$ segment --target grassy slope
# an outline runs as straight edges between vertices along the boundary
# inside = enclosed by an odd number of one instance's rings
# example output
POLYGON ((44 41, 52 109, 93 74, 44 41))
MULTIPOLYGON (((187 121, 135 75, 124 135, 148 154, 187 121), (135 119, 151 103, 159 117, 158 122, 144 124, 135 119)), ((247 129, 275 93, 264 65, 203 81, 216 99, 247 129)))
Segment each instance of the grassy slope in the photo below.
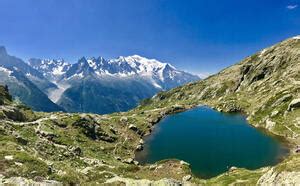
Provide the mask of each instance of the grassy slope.
MULTIPOLYGON (((206 104, 221 111, 228 112, 241 111, 248 115, 249 122, 255 126, 265 128, 272 133, 282 136, 292 144, 299 143, 300 108, 289 112, 287 110, 290 101, 300 97, 300 78, 299 74, 300 66, 300 40, 290 39, 277 45, 245 59, 240 63, 224 70, 219 73, 204 80, 173 89, 167 92, 160 93, 151 100, 147 100, 140 106, 128 112, 108 115, 103 115, 52 113, 33 113, 17 105, 8 105, 1 108, 2 114, 2 119, 0 127, 0 173, 6 177, 19 176, 36 179, 41 176, 47 179, 52 179, 70 183, 86 182, 93 183, 101 183, 116 176, 121 177, 156 180, 164 178, 173 178, 179 180, 190 172, 189 168, 175 160, 164 161, 155 166, 139 166, 131 162, 130 158, 134 157, 135 150, 142 136, 149 134, 156 123, 167 114, 182 111, 201 104, 206 104), (13 160, 4 158, 9 155, 13 155, 13 160), (17 117, 19 122, 13 121, 17 117)), ((203 180, 193 177, 192 182, 205 184, 256 183, 263 174, 273 171, 277 174, 295 172, 300 173, 300 156, 292 153, 290 157, 271 170, 267 168, 252 171, 241 169, 226 173, 208 180, 203 180)))

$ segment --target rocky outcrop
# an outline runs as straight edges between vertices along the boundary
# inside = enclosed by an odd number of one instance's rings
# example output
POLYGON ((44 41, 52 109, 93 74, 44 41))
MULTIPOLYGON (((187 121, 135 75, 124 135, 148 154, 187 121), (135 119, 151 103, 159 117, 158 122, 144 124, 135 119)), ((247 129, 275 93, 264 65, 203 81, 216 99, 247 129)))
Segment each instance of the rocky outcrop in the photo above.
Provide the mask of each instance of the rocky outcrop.
POLYGON ((283 103, 291 99, 292 97, 292 95, 291 94, 287 94, 281 97, 272 104, 272 107, 275 107, 281 104, 282 103, 283 103))
POLYGON ((272 168, 267 172, 258 180, 257 184, 260 185, 298 185, 300 182, 300 172, 293 171, 293 172, 284 171, 279 173, 274 170, 276 169, 272 168))
POLYGON ((0 85, 0 105, 3 105, 8 103, 6 102, 10 102, 12 101, 12 97, 9 93, 8 91, 8 87, 6 86, 0 85))
POLYGON ((272 121, 268 118, 266 121, 266 127, 265 128, 271 131, 273 131, 271 130, 275 127, 276 123, 272 121))
POLYGON ((128 185, 133 185, 140 186, 138 185, 145 186, 181 186, 183 183, 179 181, 172 179, 163 179, 156 181, 149 180, 145 179, 138 180, 127 178, 117 177, 115 177, 106 181, 106 184, 117 184, 119 185, 124 184, 130 186, 128 185))
POLYGON ((81 118, 72 123, 73 126, 81 128, 84 134, 88 137, 94 140, 102 140, 108 142, 114 142, 117 138, 114 136, 108 134, 108 133, 101 129, 100 125, 91 119, 83 118, 81 118))
POLYGON ((193 178, 192 177, 191 175, 187 175, 183 177, 182 180, 182 181, 187 182, 185 181, 189 181, 193 178))
POLYGON ((53 180, 35 180, 22 177, 16 177, 4 178, 4 177, 0 175, 0 185, 22 185, 39 186, 62 186, 64 185, 60 182, 53 180))
POLYGON ((300 107, 300 98, 292 100, 288 106, 288 111, 292 111, 292 110, 300 107))
POLYGON ((2 111, 6 117, 7 118, 14 121, 20 121, 18 122, 25 121, 26 119, 26 118, 22 112, 20 112, 20 110, 13 107, 4 107, 2 111))

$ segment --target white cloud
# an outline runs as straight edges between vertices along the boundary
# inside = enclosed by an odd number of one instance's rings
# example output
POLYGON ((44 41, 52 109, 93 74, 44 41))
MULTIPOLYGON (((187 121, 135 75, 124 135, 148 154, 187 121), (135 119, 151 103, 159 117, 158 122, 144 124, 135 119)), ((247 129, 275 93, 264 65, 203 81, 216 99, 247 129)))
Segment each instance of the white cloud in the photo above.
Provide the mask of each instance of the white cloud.
POLYGON ((298 5, 296 4, 292 5, 288 5, 286 8, 290 10, 292 10, 298 7, 298 5))

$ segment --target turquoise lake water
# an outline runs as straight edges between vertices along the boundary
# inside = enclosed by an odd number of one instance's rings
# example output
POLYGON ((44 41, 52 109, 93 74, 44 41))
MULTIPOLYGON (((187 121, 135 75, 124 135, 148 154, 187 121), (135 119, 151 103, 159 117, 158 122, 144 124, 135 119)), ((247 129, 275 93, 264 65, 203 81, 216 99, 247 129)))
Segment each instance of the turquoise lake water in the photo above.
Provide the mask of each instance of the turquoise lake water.
POLYGON ((168 116, 155 126, 153 133, 149 136, 145 138, 145 143, 144 150, 136 154, 136 159, 142 164, 155 162, 166 159, 179 159, 190 163, 193 174, 203 178, 209 178, 225 172, 232 166, 241 167, 249 169, 254 169, 275 164, 282 160, 288 153, 288 148, 276 138, 272 137, 253 127, 248 124, 244 116, 240 114, 229 114, 221 113, 207 107, 199 107, 194 109, 184 112, 168 116))

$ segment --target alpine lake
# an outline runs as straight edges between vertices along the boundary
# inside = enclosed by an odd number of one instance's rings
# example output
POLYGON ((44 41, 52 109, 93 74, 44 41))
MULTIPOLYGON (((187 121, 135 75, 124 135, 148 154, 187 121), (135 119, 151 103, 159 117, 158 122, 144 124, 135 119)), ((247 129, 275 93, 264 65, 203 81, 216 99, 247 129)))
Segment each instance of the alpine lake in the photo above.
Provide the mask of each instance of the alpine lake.
POLYGON ((202 178, 211 178, 227 171, 233 166, 252 170, 267 166, 275 165, 288 155, 289 151, 287 145, 278 138, 270 135, 265 132, 250 125, 242 114, 234 114, 222 113, 205 106, 201 106, 184 112, 175 114, 168 116, 156 125, 151 135, 145 138, 144 150, 140 151, 136 153, 136 159, 142 164, 153 163, 167 159, 178 159, 189 163, 193 174, 202 178))

